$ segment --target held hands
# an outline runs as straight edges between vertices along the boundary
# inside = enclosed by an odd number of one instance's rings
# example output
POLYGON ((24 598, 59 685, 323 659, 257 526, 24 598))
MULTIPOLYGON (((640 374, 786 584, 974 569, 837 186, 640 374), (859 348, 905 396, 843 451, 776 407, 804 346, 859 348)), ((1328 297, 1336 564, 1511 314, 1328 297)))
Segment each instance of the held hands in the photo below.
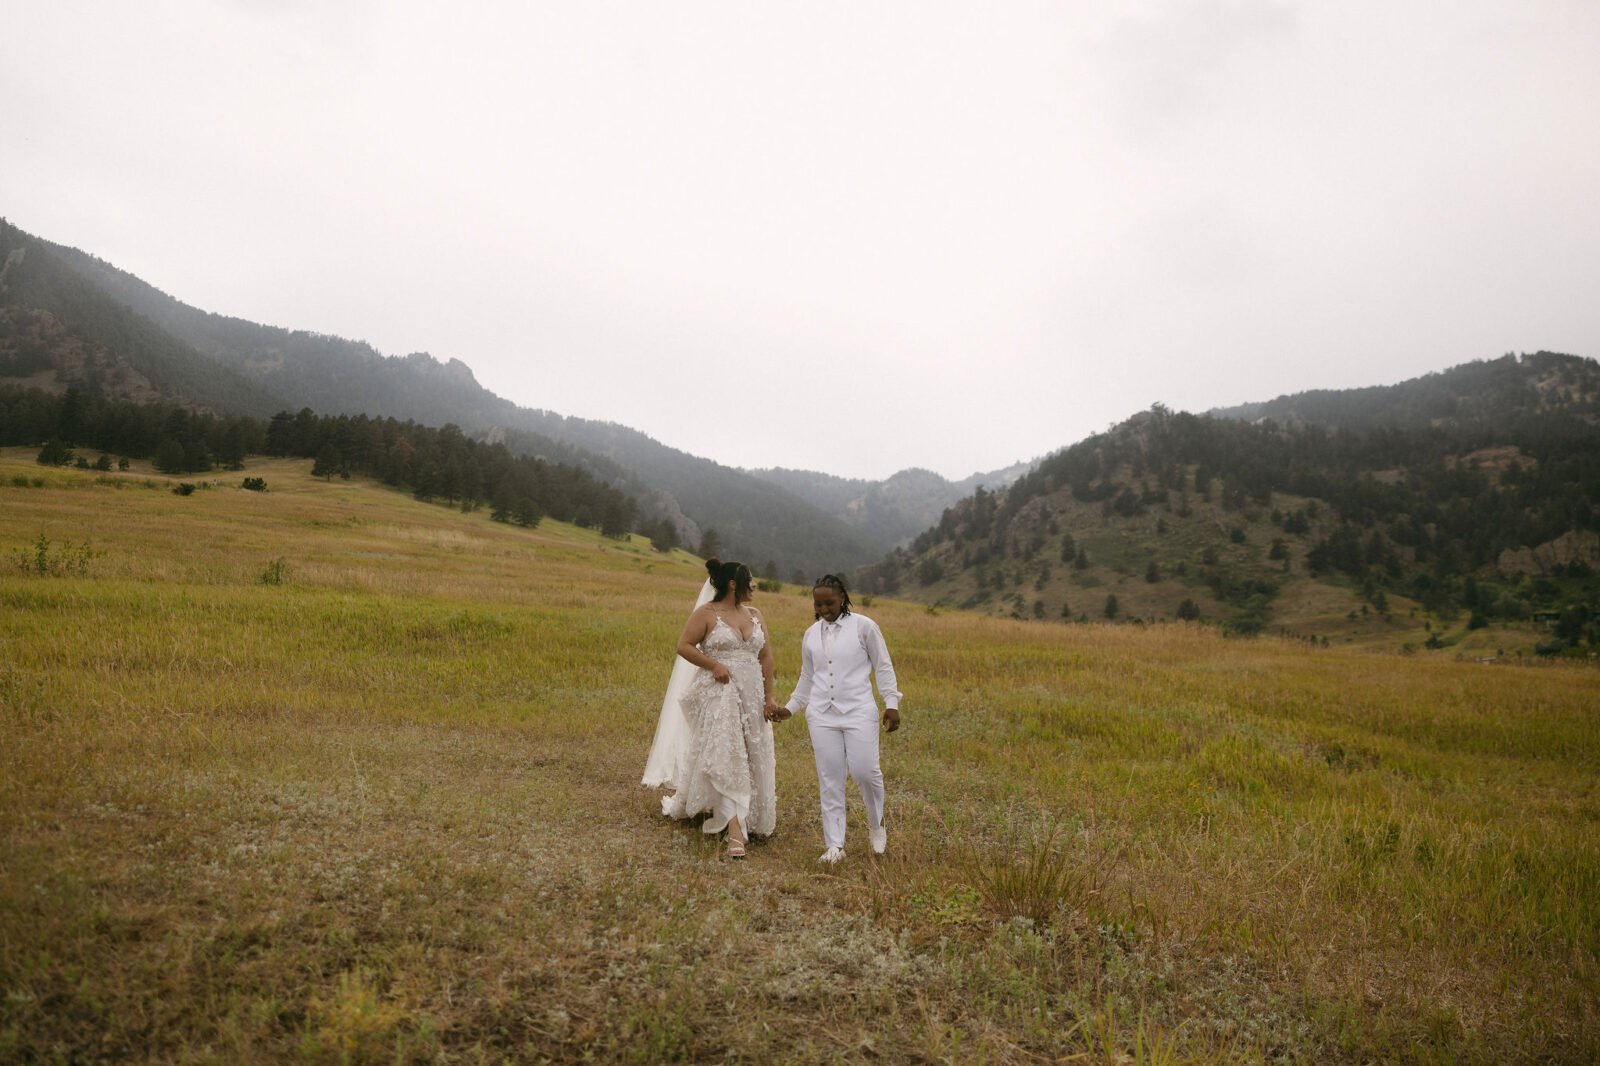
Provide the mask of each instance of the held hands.
POLYGON ((886 708, 882 718, 883 724, 887 732, 894 732, 900 727, 900 716, 897 708, 886 708))
POLYGON ((780 722, 786 720, 792 716, 792 712, 779 704, 769 697, 765 702, 764 717, 768 722, 780 722))

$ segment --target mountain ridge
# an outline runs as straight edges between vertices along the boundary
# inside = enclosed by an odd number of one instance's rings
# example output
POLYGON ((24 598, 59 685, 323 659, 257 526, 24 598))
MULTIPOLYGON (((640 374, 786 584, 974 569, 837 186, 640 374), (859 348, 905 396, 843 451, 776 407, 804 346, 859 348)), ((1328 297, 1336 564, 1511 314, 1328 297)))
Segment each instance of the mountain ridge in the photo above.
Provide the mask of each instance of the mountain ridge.
POLYGON ((1392 386, 1313 391, 1191 415, 1156 407, 1042 457, 954 482, 915 466, 878 481, 782 468, 739 470, 668 447, 629 427, 520 406, 483 388, 466 362, 421 352, 386 357, 364 342, 256 324, 195 309, 87 253, 30 237, 0 219, 0 379, 65 388, 69 384, 258 415, 300 408, 455 426, 519 454, 582 468, 639 505, 635 528, 662 544, 718 549, 766 572, 801 580, 825 570, 855 572, 861 589, 1024 617, 1202 617, 1248 633, 1288 621, 1334 630, 1391 602, 1448 619, 1457 611, 1488 619, 1600 600, 1584 574, 1600 566, 1594 539, 1600 389, 1593 359, 1545 352, 1467 363, 1392 386))
POLYGON ((1157 406, 1048 456, 1005 491, 975 493, 948 510, 936 525, 860 573, 862 587, 928 602, 1034 619, 1210 619, 1243 634, 1278 629, 1372 639, 1401 609, 1421 611, 1443 632, 1464 619, 1467 630, 1539 616, 1559 620, 1564 649, 1600 634, 1600 367, 1593 358, 1540 352, 1465 364, 1390 387, 1304 394, 1197 416, 1157 406))
MULTIPOLYGON (((321 414, 370 414, 440 426, 451 423, 485 439, 497 436, 522 453, 579 465, 635 497, 658 536, 663 522, 672 529, 665 539, 697 546, 707 530, 715 530, 726 554, 740 553, 755 565, 816 572, 860 566, 892 545, 768 481, 670 447, 628 427, 520 406, 483 388, 466 362, 454 358, 441 362, 426 351, 387 357, 362 341, 260 324, 191 307, 131 274, 82 251, 32 236, 0 219, 0 262, 11 261, 56 264, 41 287, 72 318, 73 310, 58 292, 85 294, 90 287, 104 298, 88 317, 129 322, 182 355, 187 374, 170 374, 145 398, 185 399, 202 409, 239 409, 260 418, 280 409, 308 408, 321 414), (179 380, 204 381, 209 375, 230 386, 185 394, 179 380)), ((123 376, 82 375, 56 345, 53 361, 38 343, 13 352, 0 367, 0 379, 63 389, 68 382, 114 394, 135 380, 128 352, 116 367, 123 376)), ((14 301, 5 310, 9 318, 29 318, 38 300, 14 301)))
POLYGON ((865 530, 897 548, 936 522, 942 510, 981 486, 1002 488, 1037 466, 1036 459, 954 481, 921 467, 906 468, 882 480, 844 478, 833 475, 781 467, 747 470, 751 475, 771 482, 841 517, 852 526, 865 530))
POLYGON ((243 375, 215 361, 189 343, 165 331, 141 313, 108 297, 96 284, 57 259, 43 243, 0 220, 0 377, 43 385, 42 377, 74 375, 93 390, 111 389, 144 399, 189 399, 198 407, 259 416, 268 415, 281 398, 243 375))

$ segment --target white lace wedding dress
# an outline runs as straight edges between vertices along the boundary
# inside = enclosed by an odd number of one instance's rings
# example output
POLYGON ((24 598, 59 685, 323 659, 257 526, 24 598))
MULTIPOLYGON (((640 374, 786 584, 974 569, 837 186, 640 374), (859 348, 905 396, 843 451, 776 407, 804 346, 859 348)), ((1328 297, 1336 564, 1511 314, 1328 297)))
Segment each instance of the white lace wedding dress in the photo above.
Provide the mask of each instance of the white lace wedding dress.
POLYGON ((772 726, 764 717, 764 684, 758 656, 767 639, 759 620, 754 619, 749 639, 743 639, 721 617, 697 647, 729 669, 731 681, 719 684, 708 670, 697 670, 679 705, 691 731, 666 782, 677 790, 661 800, 664 815, 681 819, 710 812, 701 829, 707 834, 720 832, 736 816, 748 834, 770 835, 776 822, 775 763, 772 726))

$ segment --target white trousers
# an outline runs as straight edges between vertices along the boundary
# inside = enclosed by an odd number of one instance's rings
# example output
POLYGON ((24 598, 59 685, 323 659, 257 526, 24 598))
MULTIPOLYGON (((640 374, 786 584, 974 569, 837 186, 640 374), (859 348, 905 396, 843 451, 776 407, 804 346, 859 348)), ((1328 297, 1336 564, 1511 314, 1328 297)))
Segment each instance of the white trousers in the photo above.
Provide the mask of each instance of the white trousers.
POLYGON ((865 805, 870 828, 882 827, 885 791, 879 760, 879 724, 877 708, 873 707, 846 714, 807 711, 806 717, 817 766, 825 847, 842 848, 845 842, 846 810, 846 777, 855 780, 865 805))

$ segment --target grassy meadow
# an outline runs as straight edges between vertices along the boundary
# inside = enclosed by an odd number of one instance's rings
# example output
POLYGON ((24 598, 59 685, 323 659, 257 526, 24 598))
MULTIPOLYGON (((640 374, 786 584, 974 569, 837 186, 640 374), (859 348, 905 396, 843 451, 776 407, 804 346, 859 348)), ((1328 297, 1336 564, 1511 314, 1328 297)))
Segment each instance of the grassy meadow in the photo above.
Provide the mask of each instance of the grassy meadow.
MULTIPOLYGON (((115 474, 39 468, 31 450, 4 449, 0 467, 0 1062, 175 1062, 1589 1063, 1600 1060, 1600 672, 1580 664, 1484 665, 1437 653, 1405 656, 1276 639, 1226 640, 1209 628, 1023 622, 875 601, 907 695, 903 729, 884 740, 891 847, 873 858, 853 787, 848 860, 823 869, 814 772, 803 721, 778 725, 780 827, 738 864, 694 827, 661 819, 656 794, 638 785, 678 629, 704 572, 695 559, 549 522, 527 531, 357 481, 311 479, 306 462, 251 461, 269 492, 243 492, 234 473, 182 497, 146 468, 115 474)), ((793 687, 810 590, 759 594, 774 636, 781 698, 793 687)))

